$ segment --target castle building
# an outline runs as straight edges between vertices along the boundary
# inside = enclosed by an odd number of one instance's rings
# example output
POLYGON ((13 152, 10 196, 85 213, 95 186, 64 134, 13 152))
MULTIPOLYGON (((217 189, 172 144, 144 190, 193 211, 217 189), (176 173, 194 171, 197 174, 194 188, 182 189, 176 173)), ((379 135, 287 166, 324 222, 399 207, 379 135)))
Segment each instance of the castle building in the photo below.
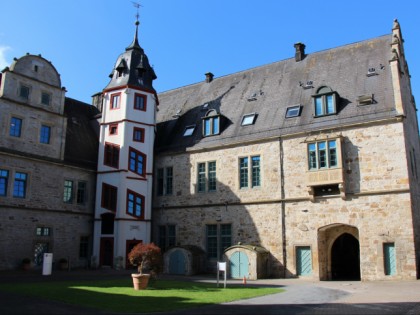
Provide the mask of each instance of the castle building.
POLYGON ((415 106, 399 23, 395 20, 392 34, 307 55, 304 43, 295 44, 295 57, 218 78, 209 73, 202 82, 159 94, 158 130, 155 151, 155 169, 156 181, 154 205, 153 238, 163 247, 175 245, 166 255, 166 270, 181 275, 191 271, 191 253, 186 247, 199 247, 205 252, 205 270, 214 270, 218 261, 227 260, 230 276, 256 278, 258 269, 265 269, 265 275, 276 277, 304 276, 322 280, 347 279, 361 280, 394 279, 415 279, 419 256, 419 132, 415 106))
POLYGON ((419 128, 400 26, 395 20, 391 34, 307 55, 303 42, 294 44, 294 57, 221 77, 208 72, 202 82, 157 94, 152 84, 156 76, 138 42, 137 25, 134 40, 118 58, 112 71, 109 84, 95 97, 91 106, 66 98, 57 72, 51 64, 40 56, 24 56, 2 72, 0 84, 0 115, 2 136, 0 140, 0 196, 2 245, 0 268, 11 268, 25 256, 37 257, 39 252, 52 251, 58 258, 68 252, 73 267, 87 265, 129 269, 127 254, 136 243, 154 241, 164 250, 165 272, 185 275, 202 272, 214 272, 217 261, 226 261, 229 275, 234 278, 287 277, 305 277, 321 280, 357 280, 416 279, 419 267, 420 247, 419 128), (37 243, 49 243, 39 250, 37 243))

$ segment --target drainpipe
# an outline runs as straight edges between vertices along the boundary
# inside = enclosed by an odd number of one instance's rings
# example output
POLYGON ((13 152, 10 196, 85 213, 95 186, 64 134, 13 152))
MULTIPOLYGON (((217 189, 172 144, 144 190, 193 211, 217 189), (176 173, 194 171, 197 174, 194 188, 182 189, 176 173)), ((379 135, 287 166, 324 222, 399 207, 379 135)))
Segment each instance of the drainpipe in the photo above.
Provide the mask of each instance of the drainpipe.
POLYGON ((286 278, 287 268, 287 261, 286 238, 286 227, 285 216, 286 218, 285 211, 285 203, 284 198, 285 200, 284 176, 284 172, 283 163, 284 159, 283 142, 281 137, 279 138, 280 156, 280 166, 281 196, 281 220, 282 240, 283 262, 283 278, 286 278))

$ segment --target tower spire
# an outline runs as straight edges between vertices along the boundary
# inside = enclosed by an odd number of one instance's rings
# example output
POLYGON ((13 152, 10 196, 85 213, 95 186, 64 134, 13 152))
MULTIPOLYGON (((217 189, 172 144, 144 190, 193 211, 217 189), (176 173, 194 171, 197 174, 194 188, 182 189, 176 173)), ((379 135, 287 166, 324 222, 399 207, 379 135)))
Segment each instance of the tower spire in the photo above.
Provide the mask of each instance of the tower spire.
POLYGON ((140 23, 139 20, 139 8, 141 7, 140 3, 134 2, 132 2, 134 7, 138 8, 135 16, 136 18, 135 26, 136 25, 135 35, 133 41, 126 49, 127 50, 133 49, 137 49, 141 50, 141 48, 138 42, 138 27, 140 23))

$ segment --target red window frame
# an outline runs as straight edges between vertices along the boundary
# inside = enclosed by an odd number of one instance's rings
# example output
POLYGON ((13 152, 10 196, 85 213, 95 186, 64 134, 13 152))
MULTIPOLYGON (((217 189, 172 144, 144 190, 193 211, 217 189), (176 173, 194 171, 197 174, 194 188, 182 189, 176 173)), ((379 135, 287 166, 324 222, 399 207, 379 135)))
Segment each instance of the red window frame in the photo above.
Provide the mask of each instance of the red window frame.
POLYGON ((111 94, 110 101, 110 110, 118 109, 120 108, 121 98, 121 93, 114 93, 116 94, 111 94), (118 102, 115 107, 114 105, 114 102, 116 98, 118 98, 118 102))
POLYGON ((135 93, 134 100, 134 109, 137 110, 146 111, 147 109, 147 95, 142 94, 138 93, 135 93), (137 101, 139 98, 143 99, 143 108, 140 108, 138 105, 137 101))
POLYGON ((101 205, 101 207, 110 210, 114 212, 116 212, 117 206, 118 192, 118 188, 114 186, 104 183, 102 183, 101 205))
POLYGON ((117 135, 118 133, 118 124, 110 124, 109 127, 109 135, 117 135), (114 130, 115 128, 115 132, 111 132, 114 130))
POLYGON ((118 145, 106 142, 104 148, 104 162, 103 160, 104 165, 106 165, 110 167, 117 168, 119 167, 119 160, 120 146, 118 145))
POLYGON ((127 189, 126 204, 126 213, 131 216, 144 220, 145 199, 146 198, 142 195, 137 193, 131 190, 127 189), (141 201, 140 208, 140 215, 136 214, 136 210, 138 203, 137 204, 137 199, 138 197, 141 201), (133 210, 132 214, 129 210, 131 201, 133 204, 132 208, 133 210), (134 200, 130 200, 130 195, 132 195, 134 200))
POLYGON ((137 142, 141 142, 144 143, 145 131, 145 129, 143 128, 134 127, 133 130, 133 141, 137 142), (141 135, 140 140, 137 140, 135 136, 136 132, 141 132, 141 135))
POLYGON ((146 168, 147 156, 143 153, 131 147, 129 147, 128 164, 128 166, 129 170, 142 176, 145 176, 146 172, 146 168), (141 158, 142 156, 142 169, 140 173, 138 165, 137 163, 139 155, 141 158), (134 169, 132 169, 132 153, 136 154, 135 155, 134 162, 134 169))

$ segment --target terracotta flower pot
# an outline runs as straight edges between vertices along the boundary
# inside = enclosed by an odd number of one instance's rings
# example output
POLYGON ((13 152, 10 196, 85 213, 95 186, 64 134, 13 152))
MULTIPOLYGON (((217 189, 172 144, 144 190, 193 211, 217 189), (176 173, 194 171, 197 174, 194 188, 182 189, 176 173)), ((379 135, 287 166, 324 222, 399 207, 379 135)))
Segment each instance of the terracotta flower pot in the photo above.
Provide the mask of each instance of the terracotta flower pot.
POLYGON ((150 274, 131 274, 133 281, 134 289, 137 290, 142 290, 146 288, 148 284, 150 276, 150 274))

